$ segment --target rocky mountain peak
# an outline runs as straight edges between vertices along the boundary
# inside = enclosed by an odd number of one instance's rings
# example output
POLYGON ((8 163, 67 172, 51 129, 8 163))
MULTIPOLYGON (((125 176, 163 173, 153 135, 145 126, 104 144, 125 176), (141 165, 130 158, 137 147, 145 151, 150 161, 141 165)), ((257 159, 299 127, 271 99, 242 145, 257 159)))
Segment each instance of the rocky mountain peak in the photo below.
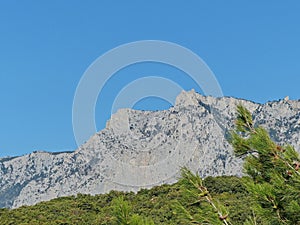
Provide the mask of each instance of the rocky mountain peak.
POLYGON ((158 111, 143 111, 128 109, 120 109, 107 123, 106 128, 96 133, 88 141, 73 152, 60 153, 34 152, 30 154, 18 157, 0 159, 0 207, 18 207, 24 205, 29 205, 61 196, 73 195, 80 193, 98 194, 107 192, 111 190, 136 191, 142 188, 147 188, 165 183, 174 183, 178 178, 180 167, 186 166, 203 176, 234 175, 242 176, 242 161, 234 157, 233 150, 227 141, 228 131, 233 128, 236 112, 236 106, 241 103, 252 112, 255 123, 268 129, 273 139, 279 143, 290 143, 300 152, 300 101, 286 99, 260 104, 245 100, 228 97, 216 98, 209 96, 203 96, 193 91, 182 91, 176 99, 175 105, 168 110, 158 111))
POLYGON ((177 97, 175 103, 175 107, 181 108, 191 106, 199 106, 199 100, 200 95, 197 94, 193 88, 192 90, 188 91, 183 90, 177 97))
POLYGON ((129 115, 131 114, 130 109, 120 109, 114 114, 113 114, 111 118, 108 122, 106 127, 107 129, 111 129, 115 134, 125 134, 129 132, 129 115))

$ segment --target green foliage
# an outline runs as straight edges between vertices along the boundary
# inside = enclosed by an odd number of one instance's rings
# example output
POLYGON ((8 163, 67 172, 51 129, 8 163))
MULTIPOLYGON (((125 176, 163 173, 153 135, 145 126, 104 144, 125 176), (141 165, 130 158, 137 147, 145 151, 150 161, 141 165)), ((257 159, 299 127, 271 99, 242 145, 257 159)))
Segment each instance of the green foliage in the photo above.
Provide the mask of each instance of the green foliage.
POLYGON ((152 220, 147 218, 143 218, 140 216, 136 214, 132 214, 132 209, 129 203, 130 202, 124 201, 123 195, 113 200, 112 204, 114 209, 113 210, 114 214, 114 218, 116 225, 154 225, 154 224, 152 220))
POLYGON ((236 130, 231 133, 231 142, 237 155, 245 157, 244 170, 252 179, 245 180, 244 184, 246 185, 247 189, 252 195, 255 200, 252 207, 258 219, 254 221, 258 224, 300 224, 300 175, 299 171, 300 165, 300 161, 299 154, 290 146, 280 146, 273 141, 267 131, 261 127, 254 127, 250 112, 242 106, 238 106, 238 114, 236 122, 236 130))
MULTIPOLYGON (((6 209, 0 209, 0 225, 16 225, 20 224, 27 225, 44 225, 68 224, 72 225, 77 224, 85 224, 112 225, 117 224, 116 218, 118 209, 123 207, 121 215, 129 215, 130 224, 136 224, 151 225, 155 224, 170 225, 189 224, 183 222, 178 214, 175 213, 174 202, 178 200, 193 215, 200 210, 197 204, 193 205, 185 201, 181 188, 182 184, 179 182, 172 185, 164 185, 148 189, 144 189, 135 194, 131 192, 127 193, 113 191, 107 194, 93 196, 80 194, 75 196, 57 198, 47 202, 42 202, 33 206, 25 206, 15 209, 10 210, 6 209)), ((232 224, 242 224, 252 214, 247 212, 251 201, 245 189, 242 188, 243 179, 235 177, 219 177, 217 178, 208 178, 204 179, 203 184, 207 184, 214 190, 211 194, 213 199, 217 199, 224 204, 229 212, 232 224), (223 189, 215 192, 219 186, 223 186, 223 189), (236 191, 230 192, 231 187, 236 191)), ((202 211, 198 218, 205 217, 210 214, 216 215, 210 205, 204 201, 201 205, 202 211)))
POLYGON ((131 208, 128 203, 129 202, 124 201, 123 197, 119 197, 113 200, 113 207, 114 215, 116 222, 116 224, 121 225, 127 225, 131 224, 131 215, 130 217, 131 208))
POLYGON ((181 190, 184 203, 189 203, 189 205, 194 205, 198 206, 195 211, 190 211, 179 202, 178 201, 174 204, 175 212, 173 213, 177 214, 181 221, 185 224, 223 224, 228 225, 228 212, 226 208, 219 202, 214 200, 211 195, 209 191, 203 184, 203 180, 198 174, 194 174, 186 168, 182 168, 182 177, 179 182, 181 185, 181 190), (203 211, 205 211, 205 215, 203 215, 203 211))
POLYGON ((248 132, 252 130, 253 125, 252 116, 250 112, 244 107, 242 105, 238 105, 237 108, 237 116, 236 125, 236 129, 241 132, 248 132))

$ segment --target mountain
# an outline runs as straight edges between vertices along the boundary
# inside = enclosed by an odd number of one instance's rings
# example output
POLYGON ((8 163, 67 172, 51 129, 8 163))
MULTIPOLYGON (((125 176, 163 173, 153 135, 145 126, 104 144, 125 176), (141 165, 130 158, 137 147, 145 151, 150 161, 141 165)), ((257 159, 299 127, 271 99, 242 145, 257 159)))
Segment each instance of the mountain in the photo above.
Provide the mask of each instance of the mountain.
POLYGON ((140 111, 129 109, 120 109, 107 123, 106 128, 92 136, 88 141, 73 152, 55 153, 49 153, 41 151, 18 157, 0 159, 0 207, 10 207, 14 208, 24 205, 30 205, 58 197, 84 193, 94 194, 105 193, 111 190, 136 191, 142 188, 147 188, 165 183, 173 183, 177 180, 180 167, 186 166, 204 177, 222 175, 242 175, 242 160, 234 157, 232 147, 228 144, 229 131, 234 125, 236 105, 242 104, 253 113, 255 124, 263 126, 270 131, 272 138, 279 143, 291 143, 300 153, 300 101, 294 101, 286 99, 260 104, 245 100, 229 97, 215 98, 210 96, 206 97, 192 91, 187 92, 183 91, 177 98, 174 107, 163 111, 140 111))

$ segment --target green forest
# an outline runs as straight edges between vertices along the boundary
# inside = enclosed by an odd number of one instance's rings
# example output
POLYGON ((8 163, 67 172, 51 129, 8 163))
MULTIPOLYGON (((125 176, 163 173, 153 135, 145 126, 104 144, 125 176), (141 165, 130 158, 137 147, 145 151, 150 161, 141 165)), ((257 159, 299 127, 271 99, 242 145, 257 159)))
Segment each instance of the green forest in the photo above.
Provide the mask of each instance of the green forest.
POLYGON ((189 224, 210 224, 255 225, 300 224, 300 160, 299 155, 291 145, 279 145, 272 141, 268 133, 264 128, 255 126, 250 112, 240 104, 237 108, 237 116, 235 129, 231 131, 229 141, 234 148, 236 156, 244 159, 244 168, 245 176, 240 178, 232 176, 210 177, 203 179, 186 168, 181 169, 181 179, 173 185, 164 185, 148 189, 141 190, 137 193, 127 193, 112 191, 110 193, 93 196, 80 194, 73 196, 58 198, 32 206, 25 206, 15 209, 0 209, 0 224, 29 224, 105 224, 118 225, 189 224))
MULTIPOLYGON (((173 205, 177 201, 183 201, 183 197, 180 190, 180 182, 173 185, 164 185, 147 190, 142 190, 136 194, 132 193, 125 193, 113 191, 107 194, 93 196, 80 194, 76 196, 58 198, 47 202, 43 202, 33 206, 24 206, 13 210, 1 209, 0 214, 0 223, 5 225, 12 224, 66 224, 118 224, 116 216, 116 211, 118 206, 117 201, 123 200, 129 207, 129 216, 138 215, 144 218, 148 218, 153 220, 154 224, 185 224, 180 222, 180 216, 176 214, 173 205)), ((224 177, 212 178, 210 177, 205 180, 205 185, 210 189, 213 196, 217 198, 225 204, 231 213, 231 218, 237 224, 241 224, 252 212, 247 212, 251 201, 245 189, 241 178, 233 177, 224 177)), ((185 205, 189 211, 197 211, 198 205, 189 205, 187 202, 185 205)), ((210 209, 206 204, 201 206, 203 217, 210 209)))

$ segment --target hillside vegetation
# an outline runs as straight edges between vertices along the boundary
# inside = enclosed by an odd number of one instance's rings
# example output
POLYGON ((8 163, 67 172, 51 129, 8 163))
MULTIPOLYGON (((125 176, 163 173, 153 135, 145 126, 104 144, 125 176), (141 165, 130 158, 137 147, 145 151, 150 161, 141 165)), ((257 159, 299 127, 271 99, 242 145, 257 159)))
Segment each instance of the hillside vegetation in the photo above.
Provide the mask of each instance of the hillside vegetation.
POLYGON ((233 177, 219 177, 202 179, 198 174, 194 174, 186 168, 182 168, 182 177, 176 184, 159 186, 148 190, 141 190, 137 194, 112 191, 108 194, 95 196, 85 195, 80 195, 55 199, 51 201, 40 203, 34 206, 22 207, 14 210, 2 209, 0 213, 0 223, 5 225, 20 224, 98 224, 139 225, 174 224, 191 225, 195 224, 232 225, 242 224, 247 225, 285 225, 300 225, 300 157, 293 147, 288 145, 282 146, 275 143, 265 129, 254 125, 250 112, 240 104, 237 108, 236 130, 231 131, 230 142, 234 148, 236 156, 244 158, 244 171, 248 176, 243 178, 233 177))
MULTIPOLYGON (((1 209, 0 214, 0 224, 6 225, 13 224, 33 225, 38 224, 92 224, 118 224, 115 217, 115 204, 113 200, 123 196, 124 201, 127 201, 131 207, 130 214, 137 214, 145 218, 151 218, 155 224, 181 224, 179 216, 177 216, 173 206, 175 200, 183 200, 179 182, 173 185, 164 185, 147 190, 142 190, 136 194, 132 193, 125 193, 113 191, 107 194, 93 196, 89 195, 81 195, 58 198, 47 202, 43 202, 33 206, 24 206, 14 210, 5 209, 1 209)), ((213 196, 223 202, 227 207, 230 213, 232 221, 236 224, 242 224, 249 216, 249 208, 251 200, 242 182, 246 178, 228 177, 219 177, 215 178, 209 177, 204 180, 205 185, 209 188, 213 196)), ((203 217, 211 210, 207 205, 203 205, 203 217)), ((188 202, 185 206, 192 211, 197 209, 198 205, 189 205, 188 202)))

